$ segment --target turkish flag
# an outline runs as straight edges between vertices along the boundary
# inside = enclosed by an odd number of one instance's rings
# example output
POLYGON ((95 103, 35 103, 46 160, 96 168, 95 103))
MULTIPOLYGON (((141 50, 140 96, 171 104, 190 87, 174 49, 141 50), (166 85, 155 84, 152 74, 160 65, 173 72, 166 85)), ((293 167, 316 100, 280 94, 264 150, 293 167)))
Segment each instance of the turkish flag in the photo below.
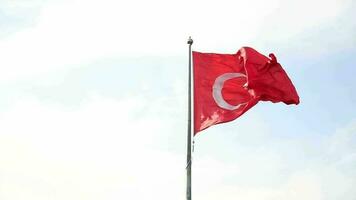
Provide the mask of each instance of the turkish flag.
POLYGON ((240 116, 260 101, 283 102, 287 104, 299 104, 299 97, 291 81, 273 54, 269 54, 269 58, 248 47, 243 47, 235 54, 222 54, 193 52, 194 91, 194 135, 203 130, 213 125, 231 121, 240 116))

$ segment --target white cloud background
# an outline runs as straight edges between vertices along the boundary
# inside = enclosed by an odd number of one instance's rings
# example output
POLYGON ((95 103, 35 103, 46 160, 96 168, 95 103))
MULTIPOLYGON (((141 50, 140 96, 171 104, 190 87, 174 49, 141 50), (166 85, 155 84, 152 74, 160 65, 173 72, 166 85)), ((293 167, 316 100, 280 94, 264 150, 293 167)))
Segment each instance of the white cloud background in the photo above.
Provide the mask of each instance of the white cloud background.
MULTIPOLYGON (((32 76, 53 69, 76 66, 82 63, 91 62, 99 58, 116 56, 163 55, 181 54, 186 36, 191 35, 200 39, 197 48, 209 50, 218 49, 236 51, 236 47, 250 43, 262 46, 271 45, 267 43, 288 41, 301 35, 305 30, 312 29, 312 34, 324 35, 317 32, 319 27, 341 16, 342 12, 350 8, 351 1, 337 1, 333 0, 308 2, 309 1, 247 1, 225 1, 221 2, 211 1, 165 1, 161 0, 147 1, 141 1, 137 0, 124 2, 111 0, 99 1, 54 1, 50 3, 46 1, 33 1, 34 5, 46 4, 40 10, 35 25, 22 31, 16 33, 0 41, 2 58, 0 62, 2 80, 32 76), (266 39, 256 40, 255 37, 264 37, 268 35, 266 39), (283 20, 279 19, 283 16, 283 20)), ((31 4, 26 1, 8 1, 4 10, 14 10, 19 12, 17 8, 28 8, 31 4)), ((353 42, 342 42, 342 46, 355 43, 355 39, 342 32, 328 39, 328 42, 351 40, 353 42)), ((322 50, 318 44, 306 44, 302 41, 298 41, 304 48, 322 50)), ((343 29, 356 24, 351 21, 343 22, 343 29)), ((294 41, 290 45, 296 45, 294 41)))
MULTIPOLYGON (((10 19, 16 18, 21 22, 0 36, 0 200, 34 199, 185 199, 186 72, 187 36, 192 35, 195 40, 194 48, 198 50, 222 52, 234 52, 242 45, 251 45, 265 52, 276 50, 277 55, 293 60, 300 59, 298 65, 303 66, 303 59, 314 57, 320 59, 341 52, 351 51, 355 43, 355 24, 352 20, 355 4, 350 1, 329 0, 325 1, 159 1, 50 1, 33 0, 29 1, 2 1, 0 5, 3 18, 1 27, 12 27, 16 25, 10 19)), ((287 107, 283 105, 261 104, 235 122, 210 128, 196 138, 193 169, 193 199, 274 199, 318 199, 322 200, 345 199, 355 199, 356 195, 356 130, 355 115, 342 116, 326 111, 343 119, 343 123, 339 123, 325 133, 323 126, 327 126, 320 115, 318 129, 304 121, 314 110, 307 110, 309 88, 316 81, 299 78, 293 75, 303 75, 303 68, 292 69, 287 67, 299 86, 303 103, 298 107, 287 107), (271 107, 273 113, 266 114, 264 107, 271 107), (294 130, 308 130, 295 135, 294 130)), ((355 103, 352 90, 343 98, 355 103)))
POLYGON ((135 117, 140 108, 137 100, 133 98, 119 101, 94 97, 88 103, 83 105, 79 110, 70 111, 50 106, 46 106, 33 99, 27 99, 17 103, 11 111, 3 112, 1 116, 2 125, 0 129, 1 135, 1 168, 0 199, 96 199, 100 198, 113 199, 128 197, 135 199, 142 198, 154 199, 158 188, 165 188, 160 194, 162 198, 167 198, 171 195, 177 196, 177 200, 181 195, 178 185, 184 183, 184 156, 149 148, 157 138, 156 134, 163 130, 162 120, 151 118, 142 119, 135 117), (167 187, 169 183, 172 187, 167 187))

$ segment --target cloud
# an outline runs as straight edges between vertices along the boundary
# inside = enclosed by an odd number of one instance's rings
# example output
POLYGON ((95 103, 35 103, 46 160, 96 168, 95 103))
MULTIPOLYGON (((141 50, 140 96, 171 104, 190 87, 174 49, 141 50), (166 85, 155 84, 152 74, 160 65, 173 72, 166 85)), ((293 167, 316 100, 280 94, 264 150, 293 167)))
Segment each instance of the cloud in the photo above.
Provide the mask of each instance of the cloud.
MULTIPOLYGON (((279 136, 269 128, 262 125, 255 130, 254 126, 260 125, 258 116, 254 114, 249 116, 249 120, 240 119, 234 130, 233 135, 228 132, 222 127, 207 131, 197 138, 193 166, 195 199, 214 199, 218 198, 231 199, 241 198, 249 200, 260 199, 280 200, 285 199, 322 199, 328 200, 344 198, 352 198, 355 194, 355 182, 356 172, 353 167, 356 161, 355 135, 355 121, 329 134, 310 134, 291 138, 279 136), (266 134, 257 134, 261 131, 266 134)), ((232 129, 228 126, 226 130, 232 129)))
POLYGON ((240 46, 248 44, 262 47, 274 40, 283 45, 297 34, 303 34, 311 28, 317 25, 326 23, 337 16, 341 15, 348 6, 348 1, 322 1, 323 7, 316 15, 314 11, 322 2, 309 3, 305 1, 291 4, 276 0, 267 2, 253 1, 225 1, 221 2, 205 1, 182 1, 170 2, 158 0, 148 2, 139 0, 127 2, 109 0, 101 1, 38 1, 27 3, 21 0, 13 4, 7 3, 6 11, 31 5, 41 6, 41 11, 31 28, 27 28, 0 40, 0 53, 3 57, 0 61, 1 81, 15 81, 19 79, 34 79, 50 71, 65 68, 79 67, 103 58, 122 57, 139 57, 139 55, 153 56, 172 55, 185 55, 186 46, 185 41, 190 34, 196 39, 195 49, 207 51, 218 51, 235 52, 240 46), (284 21, 280 21, 282 15, 284 21))
POLYGON ((142 101, 135 98, 116 100, 94 96, 79 109, 72 110, 44 104, 34 99, 28 98, 18 102, 9 110, 0 114, 1 125, 0 130, 0 173, 1 177, 0 186, 0 199, 47 199, 51 198, 66 199, 95 199, 99 198, 110 199, 115 199, 125 196, 135 199, 142 198, 154 198, 159 194, 161 199, 166 199, 173 194, 177 199, 182 198, 184 187, 184 158, 180 154, 158 151, 157 134, 162 134, 162 129, 165 125, 153 118, 143 118, 136 116, 142 107, 142 101))

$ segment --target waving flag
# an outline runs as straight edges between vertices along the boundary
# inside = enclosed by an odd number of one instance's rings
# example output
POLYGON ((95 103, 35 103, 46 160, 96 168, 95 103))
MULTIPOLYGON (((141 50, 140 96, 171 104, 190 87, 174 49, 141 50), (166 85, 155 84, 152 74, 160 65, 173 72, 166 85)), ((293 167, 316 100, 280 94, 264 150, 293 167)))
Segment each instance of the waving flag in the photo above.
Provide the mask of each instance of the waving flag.
POLYGON ((235 54, 222 54, 193 52, 194 88, 194 135, 199 132, 213 125, 231 121, 240 116, 260 101, 283 102, 287 104, 299 104, 299 97, 291 81, 273 54, 269 54, 269 58, 248 47, 243 47, 235 54))

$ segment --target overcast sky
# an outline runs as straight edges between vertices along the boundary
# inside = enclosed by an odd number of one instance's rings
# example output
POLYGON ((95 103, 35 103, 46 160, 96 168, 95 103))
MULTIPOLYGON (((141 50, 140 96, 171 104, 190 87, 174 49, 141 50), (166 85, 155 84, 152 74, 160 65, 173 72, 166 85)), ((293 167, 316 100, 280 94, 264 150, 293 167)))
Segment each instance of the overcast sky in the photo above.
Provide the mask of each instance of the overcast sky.
POLYGON ((292 80, 300 96, 301 102, 298 106, 261 102, 235 121, 211 127, 196 136, 193 163, 193 200, 200 200, 263 200, 356 200, 356 57, 356 3, 350 0, 296 1, 290 0, 250 1, 230 0, 211 1, 205 0, 158 0, 144 1, 92 0, 88 1, 70 0, 0 0, 0 200, 94 200, 139 199, 178 200, 185 199, 186 130, 187 122, 187 65, 188 48, 186 41, 190 35, 194 40, 193 49, 200 52, 234 53, 242 46, 251 46, 266 55, 273 51, 292 80))

